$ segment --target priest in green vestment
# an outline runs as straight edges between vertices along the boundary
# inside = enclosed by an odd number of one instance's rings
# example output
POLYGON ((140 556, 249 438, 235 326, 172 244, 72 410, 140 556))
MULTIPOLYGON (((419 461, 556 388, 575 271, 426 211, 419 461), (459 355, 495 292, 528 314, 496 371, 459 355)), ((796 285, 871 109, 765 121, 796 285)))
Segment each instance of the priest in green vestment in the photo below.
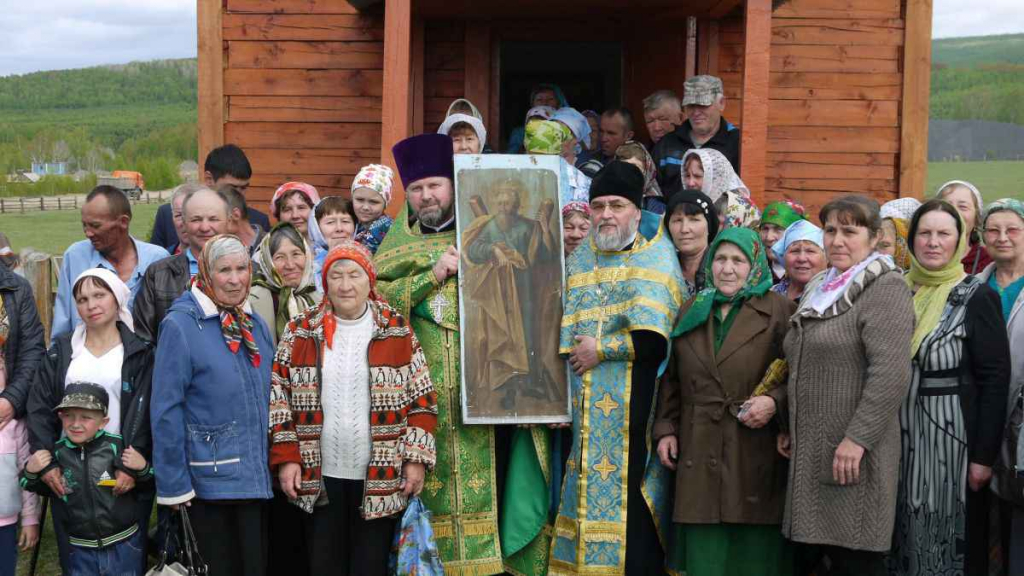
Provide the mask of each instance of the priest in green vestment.
POLYGON ((431 378, 438 393, 437 464, 427 476, 421 498, 433 514, 433 529, 446 575, 490 575, 504 572, 498 532, 494 426, 464 425, 461 418, 459 312, 457 278, 459 253, 456 247, 452 143, 447 135, 423 134, 401 141, 392 149, 408 200, 375 254, 379 291, 388 302, 410 320, 414 333, 423 347, 431 378))

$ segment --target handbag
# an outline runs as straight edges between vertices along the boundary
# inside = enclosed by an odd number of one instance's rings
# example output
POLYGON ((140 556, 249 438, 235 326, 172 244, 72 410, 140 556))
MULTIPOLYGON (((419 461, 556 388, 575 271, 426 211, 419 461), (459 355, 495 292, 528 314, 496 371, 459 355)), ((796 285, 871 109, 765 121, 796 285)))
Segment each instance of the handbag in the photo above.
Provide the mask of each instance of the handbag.
POLYGON ((1010 408, 1004 429, 1003 441, 1000 448, 1000 453, 994 466, 991 488, 999 497, 1017 506, 1024 506, 1024 444, 1021 437, 1024 432, 1024 390, 1020 390, 1016 395, 1010 408))
POLYGON ((430 523, 431 514, 419 497, 414 497, 410 501, 397 528, 389 561, 389 575, 394 576, 443 576, 444 571, 430 523))
POLYGON ((146 572, 146 576, 208 576, 208 567, 199 552, 198 544, 190 523, 186 507, 180 506, 177 514, 172 514, 169 524, 173 524, 173 516, 178 515, 180 526, 180 539, 178 534, 179 530, 175 530, 172 525, 167 528, 164 546, 160 553, 160 560, 157 565, 146 572), (177 543, 179 551, 179 560, 168 564, 168 552, 172 535, 177 543))

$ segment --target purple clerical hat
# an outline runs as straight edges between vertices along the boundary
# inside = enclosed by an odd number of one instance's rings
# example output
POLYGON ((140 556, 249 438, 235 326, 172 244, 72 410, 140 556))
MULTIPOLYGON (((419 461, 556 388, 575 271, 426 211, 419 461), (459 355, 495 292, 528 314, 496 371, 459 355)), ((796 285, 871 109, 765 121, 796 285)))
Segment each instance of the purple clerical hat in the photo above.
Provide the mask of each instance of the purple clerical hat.
POLYGON ((431 133, 413 136, 399 142, 391 148, 404 187, 408 188, 413 182, 425 178, 439 176, 454 179, 453 153, 453 145, 452 140, 449 136, 442 134, 431 133))

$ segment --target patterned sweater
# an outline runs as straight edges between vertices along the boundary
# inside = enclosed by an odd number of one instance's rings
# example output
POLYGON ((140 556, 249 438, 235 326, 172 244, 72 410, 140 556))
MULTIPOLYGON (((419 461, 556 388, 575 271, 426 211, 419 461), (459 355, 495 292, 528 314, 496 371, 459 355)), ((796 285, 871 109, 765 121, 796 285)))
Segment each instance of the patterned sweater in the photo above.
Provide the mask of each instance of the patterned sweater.
MULTIPOLYGON (((361 513, 366 520, 398 514, 407 506, 407 498, 401 494, 401 469, 404 462, 421 463, 432 468, 436 457, 434 431, 437 419, 436 396, 422 350, 406 319, 386 303, 370 301, 375 322, 374 333, 368 348, 370 400, 370 427, 372 442, 372 454, 367 468, 365 489, 361 513)), ((274 471, 285 463, 299 463, 302 468, 301 484, 295 504, 310 514, 325 495, 322 488, 321 453, 320 441, 324 417, 320 396, 324 342, 324 317, 333 313, 326 297, 321 304, 290 320, 278 347, 273 367, 270 406, 271 448, 269 462, 274 471)))

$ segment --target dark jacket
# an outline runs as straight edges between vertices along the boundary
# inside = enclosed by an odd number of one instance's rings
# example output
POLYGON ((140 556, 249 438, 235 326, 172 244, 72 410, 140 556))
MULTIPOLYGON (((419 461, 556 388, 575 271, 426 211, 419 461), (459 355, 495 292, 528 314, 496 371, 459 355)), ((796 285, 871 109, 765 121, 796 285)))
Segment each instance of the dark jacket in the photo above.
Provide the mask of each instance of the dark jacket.
MULTIPOLYGON (((152 346, 138 337, 119 321, 117 325, 124 349, 124 360, 122 366, 121 421, 121 434, 127 446, 133 446, 149 461, 151 452, 151 435, 149 421, 149 407, 154 359, 154 351, 152 346)), ((72 357, 71 333, 65 333, 56 338, 39 366, 28 402, 28 426, 30 447, 33 452, 44 449, 52 452, 61 435, 62 426, 53 409, 60 404, 64 394, 66 375, 72 357)))
POLYGON ((23 488, 50 498, 54 506, 61 508, 67 523, 66 528, 72 545, 90 548, 101 548, 127 539, 139 529, 138 516, 139 486, 120 497, 113 494, 113 486, 98 485, 100 481, 113 480, 118 469, 136 478, 137 483, 147 482, 153 479, 152 467, 147 460, 147 468, 139 472, 124 468, 121 458, 126 444, 120 436, 100 430, 96 437, 82 446, 75 445, 65 437, 58 441, 53 454, 55 463, 61 467, 63 477, 70 492, 64 498, 55 498, 48 486, 41 480, 42 472, 35 474, 23 469, 20 482, 23 488))
MULTIPOLYGON (((678 440, 678 460, 675 482, 674 522, 693 524, 735 523, 744 524, 781 524, 789 464, 776 451, 777 427, 772 423, 754 430, 739 422, 735 415, 737 407, 751 396, 773 361, 783 357, 782 345, 795 305, 780 294, 769 292, 743 303, 718 353, 714 352, 714 321, 710 319, 704 325, 673 339, 668 369, 660 389, 653 434, 655 440, 674 434, 678 440)), ((785 395, 784 385, 766 394, 777 401, 785 395)), ((680 310, 680 317, 688 311, 693 299, 680 310)))
POLYGON ((24 416, 31 383, 37 366, 45 351, 44 330, 37 311, 31 286, 28 281, 0 265, 0 293, 9 323, 8 337, 4 345, 4 356, 7 379, 5 389, 0 394, 0 398, 8 400, 12 405, 17 418, 24 416))
MULTIPOLYGON (((696 148, 690 136, 691 125, 688 119, 675 130, 665 135, 654 147, 653 158, 657 167, 657 180, 663 195, 667 199, 682 188, 682 159, 686 151, 696 148)), ((719 151, 728 159, 736 173, 740 173, 740 130, 722 117, 718 132, 701 147, 719 151)))
POLYGON ((146 271, 133 305, 133 317, 135 332, 139 337, 150 342, 156 342, 159 325, 174 301, 187 289, 190 279, 188 257, 184 252, 161 260, 149 266, 146 271))
MULTIPOLYGON (((149 242, 164 248, 173 254, 172 248, 178 244, 178 239, 176 229, 174 225, 172 208, 169 202, 160 206, 157 211, 151 236, 149 242)), ((248 214, 250 222, 259 226, 265 231, 270 230, 270 222, 268 216, 248 206, 248 214)))

